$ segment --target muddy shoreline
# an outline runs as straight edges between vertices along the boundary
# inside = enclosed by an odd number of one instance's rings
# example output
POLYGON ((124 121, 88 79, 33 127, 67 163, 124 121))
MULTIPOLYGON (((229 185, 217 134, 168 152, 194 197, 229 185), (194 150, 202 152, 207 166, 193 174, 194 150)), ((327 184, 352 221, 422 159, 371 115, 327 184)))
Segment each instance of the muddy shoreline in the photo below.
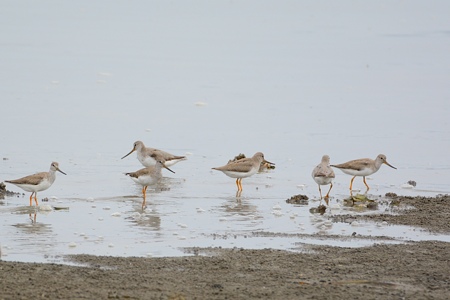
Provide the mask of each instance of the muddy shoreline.
MULTIPOLYGON (((1 288, 0 299, 27 299, 31 298, 70 299, 114 298, 141 299, 335 299, 448 299, 450 288, 450 243, 429 241, 425 242, 409 242, 402 244, 382 244, 361 248, 343 248, 324 246, 305 245, 302 252, 293 252, 267 249, 261 250, 227 249, 211 248, 206 249, 196 248, 191 249, 195 256, 170 258, 128 258, 81 255, 67 256, 67 260, 81 266, 11 262, 0 261, 0 282, 1 288)), ((341 216, 330 217, 335 222, 366 221, 385 221, 389 223, 416 226, 439 234, 450 234, 450 196, 446 195, 434 197, 403 197, 392 195, 386 199, 398 208, 396 214, 381 214, 341 216)))

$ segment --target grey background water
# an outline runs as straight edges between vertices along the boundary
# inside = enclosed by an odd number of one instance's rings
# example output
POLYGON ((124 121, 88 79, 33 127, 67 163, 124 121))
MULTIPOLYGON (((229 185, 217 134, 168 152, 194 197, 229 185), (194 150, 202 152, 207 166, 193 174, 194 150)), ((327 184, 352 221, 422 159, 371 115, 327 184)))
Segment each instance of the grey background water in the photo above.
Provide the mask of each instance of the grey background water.
MULTIPOLYGON (((327 228, 328 233, 351 233, 346 224, 322 224, 326 221, 309 215, 308 208, 319 203, 312 200, 308 207, 294 207, 284 202, 291 196, 300 193, 317 200, 319 191, 309 175, 324 153, 330 155, 333 164, 384 153, 397 171, 384 166, 370 178, 371 194, 382 195, 388 191, 403 195, 433 195, 449 192, 450 106, 450 25, 448 1, 377 1, 372 3, 349 1, 75 1, 4 1, 0 4, 1 102, 1 123, 2 131, 0 181, 47 170, 51 161, 58 161, 67 175, 58 174, 55 184, 38 196, 51 198, 50 205, 69 207, 68 211, 37 212, 37 224, 29 224, 28 195, 6 199, 0 206, 1 224, 0 241, 4 260, 45 261, 66 253, 82 253, 124 255, 181 255, 180 246, 227 246, 292 248, 295 241, 272 238, 251 238, 221 239, 212 235, 233 233, 238 236, 257 231, 314 233, 327 228), (173 167, 176 174, 165 173, 165 190, 149 193, 151 205, 145 213, 139 212, 140 188, 122 173, 142 168, 134 155, 122 160, 135 140, 180 155, 188 154, 188 160, 173 167), (242 203, 236 203, 234 181, 210 168, 222 165, 239 153, 250 155, 260 150, 278 166, 274 171, 243 180, 242 203), (406 189, 403 185, 409 180, 417 181, 416 189, 406 189)), ((347 196, 350 177, 337 170, 332 195, 335 201, 347 196)), ((401 236, 410 229, 367 225, 364 230, 381 230, 375 234, 401 236)), ((361 180, 356 179, 355 188, 363 188, 361 180)), ((8 189, 21 193, 19 188, 8 185, 8 189)))

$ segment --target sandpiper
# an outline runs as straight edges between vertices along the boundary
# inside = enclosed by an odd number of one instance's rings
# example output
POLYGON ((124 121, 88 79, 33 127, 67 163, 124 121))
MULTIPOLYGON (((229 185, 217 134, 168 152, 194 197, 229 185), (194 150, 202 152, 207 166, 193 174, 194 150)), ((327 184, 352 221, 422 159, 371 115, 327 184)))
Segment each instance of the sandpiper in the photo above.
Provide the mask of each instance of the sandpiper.
POLYGON ((330 187, 327 194, 326 193, 325 199, 328 205, 328 202, 329 194, 333 186, 332 181, 335 177, 335 174, 333 170, 330 166, 330 157, 327 155, 323 155, 322 159, 320 164, 315 167, 312 172, 312 176, 314 180, 318 185, 319 188, 320 198, 322 201, 321 185, 330 185, 330 187))
POLYGON ((367 188, 366 193, 370 188, 366 182, 365 177, 370 175, 378 171, 383 163, 394 169, 398 169, 397 168, 389 164, 386 159, 386 156, 380 153, 375 160, 368 158, 358 159, 346 162, 346 163, 335 165, 331 165, 331 166, 339 169, 345 173, 349 175, 353 175, 350 184, 350 191, 352 191, 352 183, 356 176, 362 176, 364 184, 367 188))
POLYGON ((120 159, 122 159, 126 157, 135 151, 137 152, 137 157, 141 164, 146 167, 150 167, 155 165, 158 160, 164 161, 165 166, 169 167, 179 162, 179 161, 186 160, 186 156, 176 156, 167 152, 158 149, 152 148, 147 148, 142 141, 136 141, 133 145, 133 149, 127 154, 120 159))
POLYGON ((58 162, 52 162, 50 166, 50 170, 47 172, 42 172, 27 176, 19 179, 13 180, 6 180, 5 182, 13 184, 28 192, 33 192, 30 196, 30 206, 32 206, 32 200, 34 194, 34 199, 37 207, 38 203, 37 196, 37 192, 43 191, 49 188, 54 182, 56 178, 55 172, 58 171, 66 176, 67 174, 60 170, 58 162))
POLYGON ((134 172, 125 173, 125 175, 130 176, 131 179, 137 183, 143 186, 142 191, 143 195, 143 199, 142 208, 145 208, 146 200, 146 191, 148 186, 157 183, 162 177, 162 171, 161 173, 162 168, 165 168, 171 172, 176 173, 170 169, 165 165, 163 161, 158 160, 154 166, 147 167, 134 172))
POLYGON ((267 163, 273 165, 274 164, 264 159, 264 153, 258 152, 251 158, 245 158, 230 162, 224 166, 211 168, 215 170, 222 171, 226 175, 232 178, 236 178, 236 184, 238 189, 238 193, 242 191, 242 182, 241 184, 242 178, 249 177, 257 173, 260 167, 261 163, 267 163))

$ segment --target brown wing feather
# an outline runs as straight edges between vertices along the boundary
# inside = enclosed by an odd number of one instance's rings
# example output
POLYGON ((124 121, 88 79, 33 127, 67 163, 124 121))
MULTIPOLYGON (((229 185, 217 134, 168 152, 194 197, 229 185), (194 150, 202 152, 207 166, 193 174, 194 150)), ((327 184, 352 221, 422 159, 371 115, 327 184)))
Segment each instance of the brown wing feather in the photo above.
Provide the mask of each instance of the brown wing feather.
POLYGON ((153 148, 148 148, 151 157, 152 157, 156 160, 168 161, 176 159, 182 159, 186 157, 184 156, 176 156, 162 150, 157 149, 153 148))
POLYGON ((143 168, 137 171, 133 172, 125 173, 127 175, 131 177, 138 178, 140 176, 151 173, 153 171, 154 167, 153 166, 149 167, 143 168))
POLYGON ((371 164, 366 160, 368 159, 356 159, 358 160, 353 160, 348 162, 336 165, 332 165, 330 166, 338 168, 343 169, 350 169, 360 171, 367 167, 367 166, 371 164))
POLYGON ((212 168, 221 171, 229 171, 246 172, 250 169, 251 169, 253 165, 253 161, 249 158, 245 158, 247 159, 242 159, 228 163, 229 164, 220 167, 212 168))
POLYGON ((14 184, 21 184, 38 185, 47 174, 46 172, 40 172, 42 173, 38 173, 14 180, 12 180, 6 181, 6 182, 14 184))

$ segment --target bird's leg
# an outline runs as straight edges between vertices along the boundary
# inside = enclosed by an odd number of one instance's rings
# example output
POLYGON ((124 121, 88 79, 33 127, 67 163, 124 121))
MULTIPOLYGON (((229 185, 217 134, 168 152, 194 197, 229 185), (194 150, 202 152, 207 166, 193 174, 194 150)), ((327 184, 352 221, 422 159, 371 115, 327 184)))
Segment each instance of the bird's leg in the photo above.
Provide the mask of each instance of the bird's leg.
POLYGON ((356 176, 353 176, 350 183, 350 191, 352 191, 352 185, 354 180, 356 176))
POLYGON ((327 206, 329 205, 329 194, 333 186, 332 182, 331 184, 330 182, 330 186, 329 190, 326 195, 324 199, 325 199, 327 206))
POLYGON ((237 178, 236 180, 236 184, 239 192, 243 191, 242 190, 242 182, 241 184, 242 178, 237 178))
POLYGON ((147 186, 144 186, 142 190, 144 202, 146 199, 146 194, 147 186))
POLYGON ((143 197, 142 204, 142 209, 144 209, 145 208, 146 196, 147 189, 146 188, 148 187, 144 186, 142 188, 142 199, 143 197))
POLYGON ((331 182, 330 185, 329 191, 328 191, 326 196, 325 197, 325 198, 329 198, 329 194, 333 186, 333 185, 331 182))
POLYGON ((318 185, 319 188, 320 200, 322 200, 322 196, 321 189, 320 185, 318 185))
POLYGON ((36 205, 37 206, 38 206, 37 193, 36 191, 34 194, 34 198, 36 205))
POLYGON ((370 188, 369 187, 367 183, 366 184, 365 176, 363 176, 363 181, 367 188, 366 192, 367 194, 367 190, 368 192, 370 188))
POLYGON ((147 186, 144 186, 142 190, 143 196, 142 208, 144 211, 146 204, 146 194, 147 186))
POLYGON ((32 192, 32 194, 30 196, 30 206, 32 206, 32 201, 34 192, 32 192))

